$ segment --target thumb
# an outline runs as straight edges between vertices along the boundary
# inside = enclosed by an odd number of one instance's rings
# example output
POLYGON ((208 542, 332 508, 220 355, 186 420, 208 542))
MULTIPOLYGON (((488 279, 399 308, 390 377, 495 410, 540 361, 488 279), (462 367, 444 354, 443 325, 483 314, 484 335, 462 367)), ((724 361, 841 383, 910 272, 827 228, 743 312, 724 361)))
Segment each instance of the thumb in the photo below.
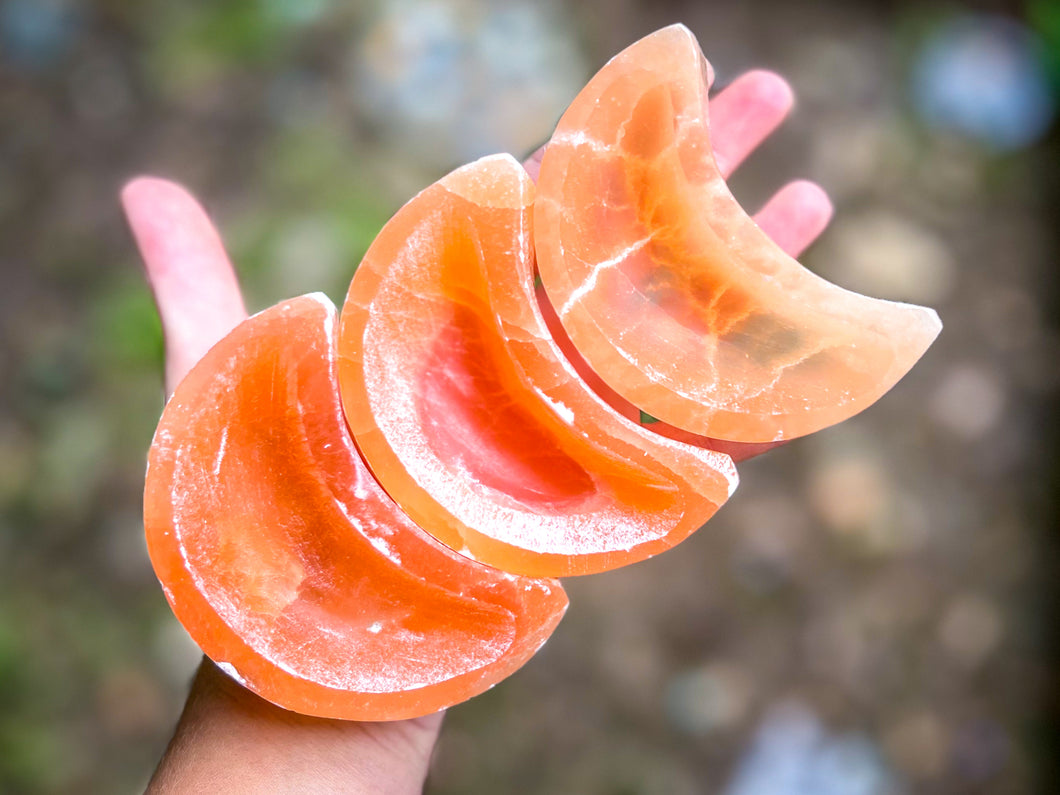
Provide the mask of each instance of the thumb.
POLYGON ((216 230, 200 204, 181 185, 158 178, 139 177, 126 184, 121 196, 126 216, 144 261, 146 274, 161 318, 166 346, 166 390, 167 396, 204 353, 247 316, 236 276, 216 230))

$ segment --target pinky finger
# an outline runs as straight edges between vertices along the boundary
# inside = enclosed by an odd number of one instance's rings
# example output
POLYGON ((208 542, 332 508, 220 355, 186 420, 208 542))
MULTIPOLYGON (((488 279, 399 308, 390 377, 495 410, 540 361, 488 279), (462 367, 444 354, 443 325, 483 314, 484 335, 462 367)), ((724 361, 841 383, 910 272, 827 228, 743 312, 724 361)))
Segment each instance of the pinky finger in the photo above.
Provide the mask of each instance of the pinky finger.
POLYGON ((824 231, 833 214, 833 206, 826 192, 816 183, 801 180, 787 184, 775 193, 754 217, 756 224, 789 255, 797 257, 824 231))

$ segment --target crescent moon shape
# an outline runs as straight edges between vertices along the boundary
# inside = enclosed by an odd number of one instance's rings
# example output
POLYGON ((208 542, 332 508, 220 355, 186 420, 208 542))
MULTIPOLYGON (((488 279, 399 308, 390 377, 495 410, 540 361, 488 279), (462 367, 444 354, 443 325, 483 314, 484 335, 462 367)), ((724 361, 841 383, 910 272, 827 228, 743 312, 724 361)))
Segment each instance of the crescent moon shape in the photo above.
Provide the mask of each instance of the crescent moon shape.
POLYGON ((428 714, 482 692, 523 664, 551 634, 567 605, 560 583, 510 575, 459 556, 423 532, 387 497, 359 458, 344 422, 336 373, 335 309, 323 295, 288 300, 245 321, 211 350, 179 386, 165 410, 150 453, 145 495, 145 525, 151 559, 173 611, 205 653, 248 688, 282 707, 321 717, 364 720, 388 720, 428 714))
POLYGON ((489 565, 533 576, 588 574, 643 559, 673 546, 703 524, 730 495, 737 482, 730 457, 664 439, 615 414, 578 376, 550 336, 534 294, 532 227, 533 182, 515 159, 505 155, 485 158, 459 169, 417 195, 388 222, 368 251, 354 277, 340 318, 339 373, 345 412, 357 444, 380 483, 414 520, 444 543, 489 565))
POLYGON ((739 442, 769 442, 803 435, 841 421, 872 404, 908 371, 939 333, 942 324, 932 309, 875 299, 849 292, 809 272, 770 240, 734 200, 714 161, 707 115, 707 93, 713 75, 691 32, 679 24, 651 34, 622 52, 600 70, 562 116, 541 163, 535 217, 538 266, 544 288, 574 346, 600 378, 626 400, 656 418, 696 434, 739 442))

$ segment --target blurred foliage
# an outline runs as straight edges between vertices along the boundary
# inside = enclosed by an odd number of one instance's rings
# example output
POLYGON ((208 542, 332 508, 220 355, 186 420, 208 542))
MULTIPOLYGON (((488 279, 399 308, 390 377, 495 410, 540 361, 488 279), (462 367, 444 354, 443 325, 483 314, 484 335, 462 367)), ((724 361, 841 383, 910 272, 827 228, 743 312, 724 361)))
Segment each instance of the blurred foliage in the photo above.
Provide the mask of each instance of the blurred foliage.
POLYGON ((1060 5, 1053 0, 1030 0, 1027 4, 1027 19, 1029 23, 1042 40, 1042 56, 1049 66, 1049 71, 1055 86, 1060 87, 1060 5))
POLYGON ((144 291, 142 281, 131 278, 105 292, 92 307, 92 325, 93 356, 97 367, 104 372, 128 368, 143 368, 161 371, 163 360, 163 345, 161 323, 149 294, 144 291))

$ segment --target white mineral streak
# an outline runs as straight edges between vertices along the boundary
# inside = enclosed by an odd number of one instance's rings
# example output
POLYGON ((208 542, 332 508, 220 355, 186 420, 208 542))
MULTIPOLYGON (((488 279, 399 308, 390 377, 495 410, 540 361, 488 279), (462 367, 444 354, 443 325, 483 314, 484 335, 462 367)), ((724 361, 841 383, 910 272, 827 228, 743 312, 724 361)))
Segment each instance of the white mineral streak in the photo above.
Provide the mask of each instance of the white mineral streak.
MULTIPOLYGON (((172 448, 173 438, 171 431, 168 429, 159 428, 156 433, 152 441, 152 447, 159 449, 159 451, 168 451, 172 448)), ((150 462, 148 466, 150 467, 150 462)))
POLYGON ((519 247, 517 252, 520 256, 522 252, 528 252, 530 248, 529 241, 529 234, 528 225, 525 221, 523 215, 520 215, 520 220, 518 234, 519 247))
MULTIPOLYGON (((319 302, 326 310, 324 329, 328 362, 333 382, 337 384, 337 349, 335 329, 337 311, 329 298, 324 293, 315 293, 305 296, 319 302)), ((346 418, 341 405, 341 401, 337 401, 335 407, 335 419, 339 428, 344 430, 339 435, 339 440, 347 454, 355 461, 360 458, 350 433, 345 432, 346 418)), ((363 522, 353 509, 342 500, 333 495, 335 502, 345 517, 356 530, 365 534, 363 522)), ((365 500, 370 496, 363 483, 361 470, 357 467, 356 472, 357 479, 353 486, 354 499, 365 500)), ((393 529, 385 525, 378 528, 387 534, 393 534, 393 529)), ((333 445, 329 443, 324 448, 329 448, 333 445)))
POLYGON ((557 415, 568 425, 573 425, 575 417, 574 411, 569 407, 557 400, 551 398, 538 388, 534 387, 534 391, 546 404, 550 406, 557 415))
MULTIPOLYGON (((197 590, 203 593, 204 583, 198 572, 197 567, 193 567, 189 559, 183 536, 183 528, 180 518, 184 515, 185 505, 188 496, 187 492, 174 492, 170 494, 172 507, 172 520, 174 532, 174 540, 184 568, 192 578, 197 590)), ((185 467, 184 448, 179 446, 174 455, 174 469, 173 482, 180 485, 184 480, 182 474, 185 467)))
POLYGON ((614 148, 603 142, 588 135, 584 131, 579 130, 575 131, 567 131, 554 135, 551 142, 552 145, 558 144, 576 147, 584 146, 590 148, 593 152, 610 158, 615 155, 614 148))
POLYGON ((369 537, 371 543, 378 551, 395 564, 401 565, 401 559, 400 555, 390 544, 387 540, 381 537, 369 537))
POLYGON ((624 249, 614 256, 595 265, 589 275, 568 297, 559 312, 560 318, 565 317, 572 307, 594 288, 599 275, 603 270, 617 266, 646 246, 652 240, 650 235, 624 249))
POLYGON ((226 450, 228 434, 228 429, 226 426, 222 431, 221 439, 213 468, 213 473, 215 476, 219 476, 224 457, 226 450))
POLYGON ((627 350, 616 343, 612 343, 613 349, 626 361, 633 366, 640 370, 653 382, 659 382, 666 378, 666 374, 656 368, 649 362, 642 363, 637 357, 635 353, 627 350))
POLYGON ((344 502, 336 496, 332 495, 334 502, 344 517, 354 529, 363 535, 365 531, 363 523, 358 515, 344 502))
MULTIPOLYGON (((814 356, 828 350, 832 347, 823 341, 817 345, 799 353, 798 358, 786 363, 775 365, 771 378, 754 389, 747 389, 740 397, 745 400, 749 400, 774 389, 788 371, 802 364, 814 356)), ((836 407, 846 403, 849 396, 849 391, 842 391, 837 394, 833 392, 836 407)))
POLYGON ((214 664, 232 679, 241 685, 246 685, 246 680, 239 672, 232 663, 225 661, 218 661, 214 664))
POLYGON ((715 469, 727 482, 727 497, 731 497, 739 485, 739 478, 735 464, 729 456, 711 451, 702 451, 705 453, 713 453, 710 463, 715 469))

